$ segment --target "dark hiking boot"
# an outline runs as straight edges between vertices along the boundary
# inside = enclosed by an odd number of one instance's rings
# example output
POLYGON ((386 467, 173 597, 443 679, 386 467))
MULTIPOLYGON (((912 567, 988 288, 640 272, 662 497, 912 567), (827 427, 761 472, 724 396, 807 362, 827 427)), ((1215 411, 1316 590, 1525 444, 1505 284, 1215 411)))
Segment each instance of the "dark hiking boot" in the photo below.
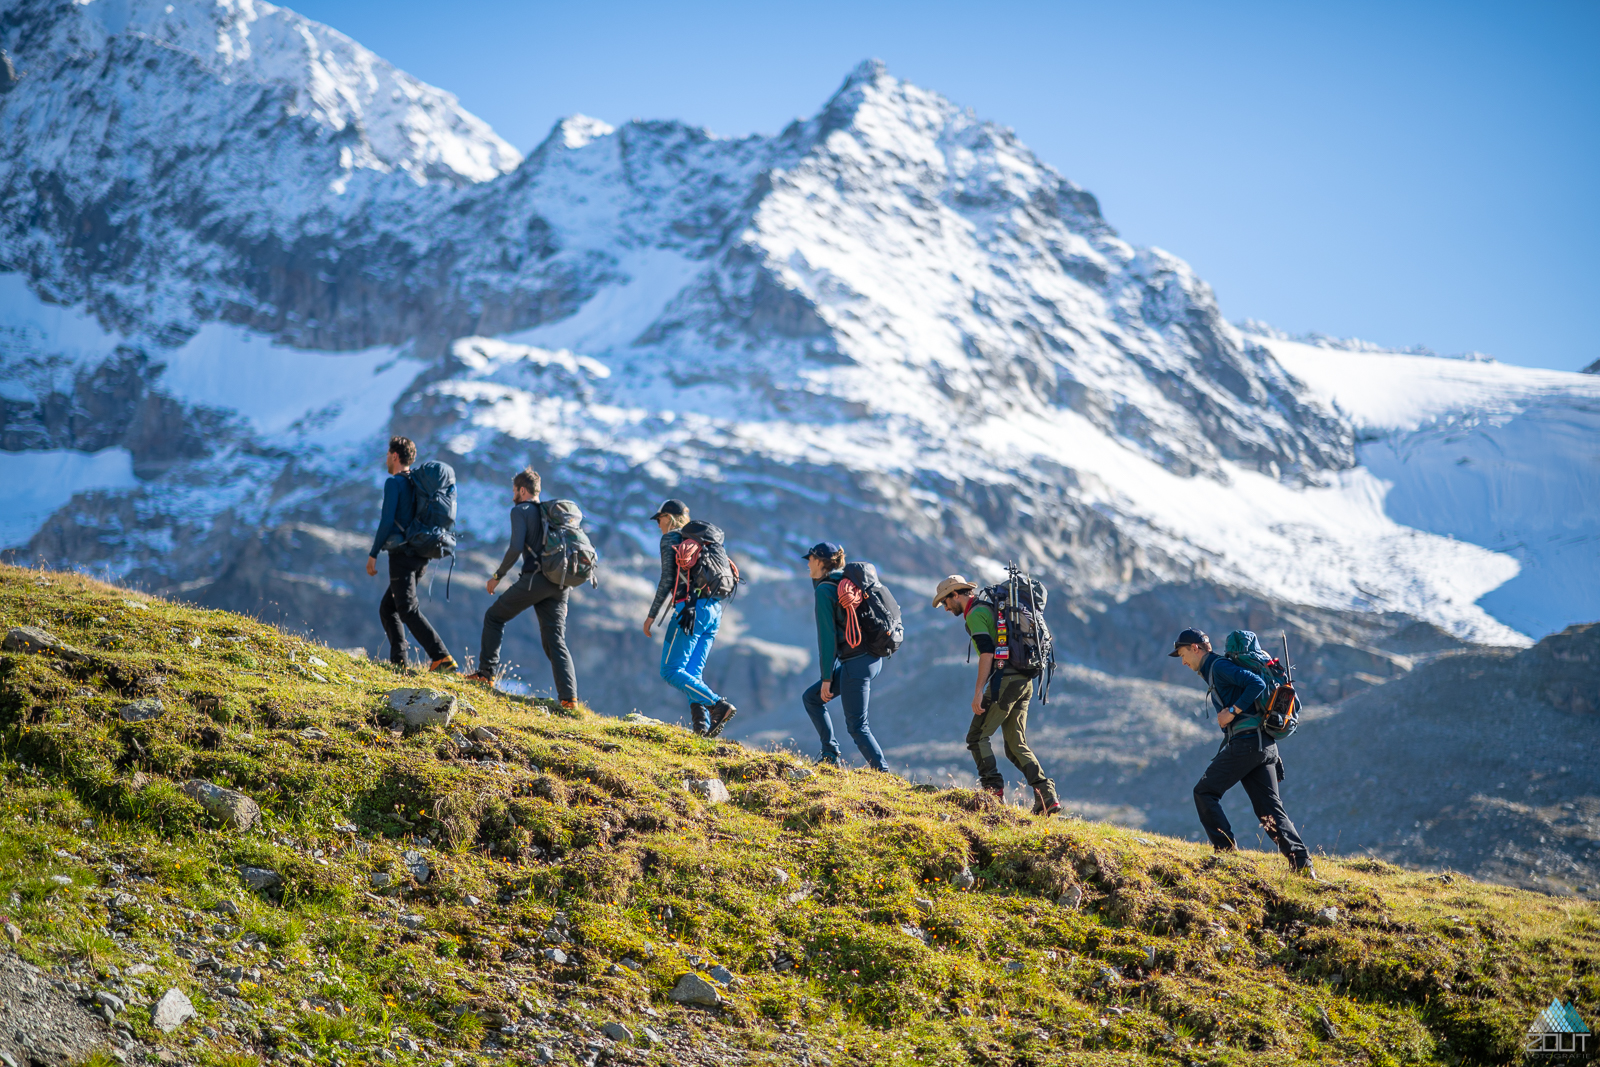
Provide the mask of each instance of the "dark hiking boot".
POLYGON ((494 679, 492 674, 485 673, 480 670, 463 675, 463 679, 468 682, 492 689, 494 688, 494 679))
POLYGON ((1290 860, 1292 873, 1312 881, 1322 881, 1309 857, 1303 862, 1296 862, 1292 857, 1290 860))
POLYGON ((702 703, 691 701, 690 706, 693 733, 698 736, 703 736, 707 733, 710 709, 702 703))
POLYGON ((710 722, 705 736, 712 738, 718 737, 737 712, 736 707, 725 699, 720 699, 710 710, 710 722))
POLYGON ((982 786, 980 790, 993 796, 1003 804, 1005 801, 1005 788, 1002 784, 1001 786, 982 786))
POLYGON ((1034 815, 1048 818, 1060 814, 1062 807, 1053 788, 1045 787, 1035 787, 1036 802, 1033 811, 1034 815))
POLYGON ((445 657, 432 661, 428 669, 430 673, 453 673, 458 670, 458 666, 453 657, 446 655, 445 657))

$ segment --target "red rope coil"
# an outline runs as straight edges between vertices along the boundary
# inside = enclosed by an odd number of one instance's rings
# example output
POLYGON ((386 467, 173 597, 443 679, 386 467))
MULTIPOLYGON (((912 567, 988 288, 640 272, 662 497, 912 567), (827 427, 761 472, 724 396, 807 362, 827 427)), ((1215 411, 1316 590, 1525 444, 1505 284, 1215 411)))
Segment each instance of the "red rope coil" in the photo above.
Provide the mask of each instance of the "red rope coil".
POLYGON ((846 611, 845 640, 849 647, 854 648, 859 647, 862 641, 862 635, 856 610, 864 598, 864 592, 848 579, 840 579, 837 587, 838 603, 846 611))

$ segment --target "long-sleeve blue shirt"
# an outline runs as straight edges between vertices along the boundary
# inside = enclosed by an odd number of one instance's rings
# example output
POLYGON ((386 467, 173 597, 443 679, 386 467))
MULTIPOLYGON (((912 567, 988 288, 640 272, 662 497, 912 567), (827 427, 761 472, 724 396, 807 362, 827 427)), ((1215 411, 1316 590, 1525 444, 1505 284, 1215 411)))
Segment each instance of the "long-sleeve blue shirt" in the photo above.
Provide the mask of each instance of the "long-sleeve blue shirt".
POLYGON ((522 561, 522 574, 526 575, 530 568, 536 570, 540 567, 539 554, 544 538, 544 517, 538 501, 528 501, 515 504, 510 510, 511 530, 508 547, 494 576, 497 580, 504 577, 520 557, 522 561))
POLYGON ((1266 681, 1255 673, 1234 663, 1223 656, 1212 652, 1203 660, 1200 673, 1210 687, 1210 699, 1216 711, 1221 712, 1232 706, 1239 713, 1226 729, 1236 733, 1258 728, 1262 717, 1254 711, 1255 702, 1266 693, 1266 681))
POLYGON ((384 485, 384 499, 380 519, 370 555, 375 558, 381 551, 398 546, 406 534, 405 520, 411 516, 414 510, 414 494, 411 480, 404 473, 388 477, 384 485), (395 543, 390 543, 392 537, 395 543))

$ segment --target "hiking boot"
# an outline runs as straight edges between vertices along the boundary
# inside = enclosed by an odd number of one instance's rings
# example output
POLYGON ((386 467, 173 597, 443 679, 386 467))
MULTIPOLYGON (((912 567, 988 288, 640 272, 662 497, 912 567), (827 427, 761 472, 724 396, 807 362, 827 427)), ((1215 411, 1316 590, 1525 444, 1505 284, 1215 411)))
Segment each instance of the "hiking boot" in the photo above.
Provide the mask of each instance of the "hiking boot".
POLYGON ((691 701, 690 706, 693 733, 698 736, 703 736, 707 734, 710 710, 706 704, 691 701))
POLYGON ((1035 816, 1052 817, 1057 815, 1062 811, 1062 806, 1055 794, 1053 789, 1047 790, 1036 786, 1035 790, 1036 802, 1032 812, 1035 816))
POLYGON ((1001 786, 981 786, 981 791, 989 794, 995 797, 1001 803, 1005 803, 1005 788, 1002 784, 1001 786))
POLYGON ((1305 878, 1311 881, 1322 881, 1314 866, 1308 859, 1306 862, 1297 864, 1291 859, 1292 873, 1305 878))
POLYGON ((564 710, 571 711, 576 710, 578 706, 577 701, 573 700, 564 700, 559 702, 559 707, 564 710))
POLYGON ((710 710, 710 721, 705 736, 709 738, 715 738, 719 736, 729 721, 733 718, 737 711, 736 707, 725 699, 720 699, 710 710))
POLYGON ((428 669, 430 673, 455 673, 459 667, 453 657, 447 655, 444 657, 433 661, 430 665, 428 669))
POLYGON ((493 675, 479 670, 463 675, 463 679, 468 682, 492 689, 494 688, 494 680, 493 675))

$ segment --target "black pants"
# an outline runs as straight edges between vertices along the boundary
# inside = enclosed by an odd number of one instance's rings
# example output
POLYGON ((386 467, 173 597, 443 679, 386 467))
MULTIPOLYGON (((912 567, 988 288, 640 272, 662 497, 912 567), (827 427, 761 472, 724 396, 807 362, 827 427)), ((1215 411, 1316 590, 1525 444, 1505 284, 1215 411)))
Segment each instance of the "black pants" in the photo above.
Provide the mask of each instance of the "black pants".
POLYGON ((1278 790, 1282 764, 1275 744, 1270 743, 1261 748, 1257 733, 1252 732, 1234 737, 1221 748, 1194 789, 1194 797, 1200 820, 1212 844, 1220 849, 1234 847, 1235 839, 1221 804, 1222 795, 1235 784, 1242 784, 1263 829, 1287 858, 1298 868, 1310 862, 1308 850, 1284 810, 1278 790))
POLYGON ((401 627, 402 622, 422 647, 431 662, 446 658, 449 653, 439 634, 422 613, 417 593, 417 582, 428 564, 428 559, 403 550, 390 550, 389 555, 389 586, 380 603, 379 612, 384 630, 390 644, 390 661, 403 666, 405 643, 401 627))
POLYGON ((568 604, 568 590, 557 586, 539 572, 524 574, 496 600, 486 613, 477 670, 490 675, 497 669, 506 624, 529 607, 534 608, 539 625, 543 649, 550 662, 559 700, 577 701, 575 668, 565 640, 565 627, 568 604))

